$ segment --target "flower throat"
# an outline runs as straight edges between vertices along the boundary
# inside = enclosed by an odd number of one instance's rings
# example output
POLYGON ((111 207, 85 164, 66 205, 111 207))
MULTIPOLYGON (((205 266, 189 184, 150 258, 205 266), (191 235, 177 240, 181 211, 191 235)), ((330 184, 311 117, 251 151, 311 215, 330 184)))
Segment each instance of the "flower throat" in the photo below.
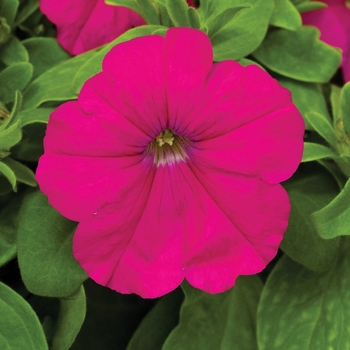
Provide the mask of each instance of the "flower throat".
POLYGON ((168 128, 163 131, 148 145, 147 149, 147 153, 153 155, 153 161, 156 166, 163 165, 172 165, 179 162, 183 161, 185 162, 188 157, 186 150, 188 148, 189 142, 187 139, 174 133, 173 131, 168 128))

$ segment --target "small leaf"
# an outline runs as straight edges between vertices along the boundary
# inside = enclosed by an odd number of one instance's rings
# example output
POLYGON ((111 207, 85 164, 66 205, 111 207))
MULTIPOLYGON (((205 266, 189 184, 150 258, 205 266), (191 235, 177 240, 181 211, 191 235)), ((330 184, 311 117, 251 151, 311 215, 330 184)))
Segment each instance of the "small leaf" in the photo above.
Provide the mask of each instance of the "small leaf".
POLYGON ((329 269, 331 265, 335 260, 338 254, 340 245, 340 239, 326 240, 321 238, 318 234, 315 226, 311 218, 312 213, 322 208, 333 200, 340 190, 331 175, 318 164, 302 164, 292 178, 282 184, 288 193, 291 203, 291 212, 288 227, 280 247, 289 257, 308 268, 315 271, 323 271, 329 269))
POLYGON ((345 84, 341 90, 340 98, 339 103, 339 114, 338 118, 341 118, 343 121, 345 129, 348 134, 350 134, 350 82, 349 82, 345 84))
POLYGON ((348 325, 350 321, 350 281, 349 277, 350 261, 347 247, 328 271, 319 273, 313 272, 293 261, 286 256, 279 261, 268 278, 262 293, 258 310, 258 336, 259 350, 294 350, 349 349, 350 329, 348 325))
POLYGON ((160 23, 157 11, 153 4, 153 1, 147 0, 141 0, 143 1, 135 0, 106 0, 105 2, 110 5, 121 6, 123 6, 128 8, 136 12, 141 15, 142 18, 150 25, 159 25, 160 23))
POLYGON ((313 130, 314 130, 326 140, 331 146, 335 148, 336 146, 336 139, 335 132, 332 125, 330 120, 326 117, 325 116, 313 111, 310 111, 305 114, 305 119, 307 120, 308 124, 312 126, 313 130))
POLYGON ((188 5, 185 0, 166 0, 166 7, 168 11, 170 17, 175 26, 185 26, 189 27, 190 24, 187 12, 188 8, 188 5))
POLYGON ((1 46, 1 50, 0 59, 2 61, 8 66, 9 66, 16 63, 27 62, 29 61, 29 56, 27 51, 22 43, 17 37, 13 36, 11 36, 9 40, 4 44, 1 46))
POLYGON ((19 218, 18 237, 18 260, 22 278, 28 290, 37 295, 53 297, 66 297, 73 293, 77 290, 87 277, 85 272, 74 258, 72 252, 72 235, 76 227, 76 223, 67 220, 48 204, 47 199, 40 191, 36 191, 25 198, 19 218))
POLYGON ((27 0, 26 2, 22 3, 17 13, 17 15, 15 21, 15 25, 18 26, 37 10, 39 6, 39 4, 37 0, 27 0))
POLYGON ((12 125, 5 130, 0 132, 0 150, 8 150, 20 141, 22 137, 22 133, 21 128, 20 121, 18 121, 12 125))
POLYGON ((4 350, 26 349, 27 350, 49 350, 46 342, 44 333, 37 316, 31 307, 20 295, 4 284, 0 282, 0 348, 4 350))
POLYGON ((80 330, 85 318, 86 312, 86 298, 84 288, 82 285, 80 288, 70 296, 60 299, 60 310, 59 317, 57 323, 57 329, 54 336, 50 350, 69 350, 80 330))
POLYGON ((328 82, 339 67, 341 60, 341 54, 340 50, 326 44, 318 39, 320 34, 316 28, 311 26, 303 26, 295 31, 291 31, 284 29, 276 29, 269 32, 262 44, 253 54, 256 59, 271 70, 287 77, 307 82, 328 82))
POLYGON ((341 92, 341 88, 337 86, 332 84, 331 87, 331 91, 330 98, 332 110, 333 120, 333 126, 336 127, 336 124, 339 117, 340 101, 341 92))
MULTIPOLYGON (((241 11, 230 21, 212 36, 210 38, 213 45, 214 53, 214 60, 219 61, 227 59, 237 60, 246 56, 256 50, 263 40, 267 31, 270 18, 274 8, 274 0, 257 0, 255 1, 250 1, 251 7, 241 11)), ((217 6, 218 9, 222 7, 222 12, 225 8, 233 6, 237 4, 238 6, 242 5, 242 1, 227 2, 219 1, 226 5, 221 7, 217 6)), ((210 12, 205 13, 204 7, 201 12, 202 2, 199 11, 198 9, 202 23, 210 16, 210 12)), ((209 5, 206 6, 210 9, 209 5)))
POLYGON ((158 29, 163 29, 167 30, 167 28, 160 26, 154 26, 148 25, 134 28, 126 32, 110 43, 106 45, 103 49, 91 57, 87 59, 80 65, 73 82, 75 92, 78 94, 85 81, 102 70, 102 61, 108 51, 113 47, 118 44, 129 40, 134 38, 152 34, 158 29))
POLYGON ((21 163, 9 157, 5 157, 7 158, 2 159, 2 162, 11 168, 11 169, 14 173, 17 181, 26 184, 30 186, 34 187, 38 186, 33 171, 21 163))
POLYGON ((5 164, 1 161, 0 162, 0 177, 1 175, 1 174, 7 178, 10 183, 12 187, 13 191, 17 192, 16 181, 16 177, 13 171, 5 164))
POLYGON ((179 312, 184 296, 182 290, 179 288, 174 291, 162 297, 143 319, 141 323, 133 335, 128 345, 127 350, 161 350, 164 343, 169 334, 177 325, 179 321, 179 312))
POLYGON ((0 76, 0 102, 5 103, 12 102, 15 98, 15 94, 16 90, 20 91, 26 87, 32 77, 33 71, 33 67, 30 63, 26 63, 15 63, 1 71, 0 76))
POLYGON ((42 103, 50 101, 64 101, 76 99, 78 94, 73 91, 73 84, 72 79, 80 67, 90 58, 94 56, 96 52, 92 50, 80 55, 74 57, 55 66, 39 76, 29 85, 24 94, 24 98, 23 109, 31 109, 40 106, 42 103))
POLYGON ((296 5, 297 10, 301 13, 315 10, 325 8, 328 6, 325 3, 317 1, 304 1, 306 2, 302 2, 296 5))
POLYGON ((323 159, 329 158, 332 159, 337 158, 337 155, 329 148, 320 144, 313 143, 309 142, 305 142, 304 145, 304 150, 302 160, 302 162, 308 162, 323 159))
POLYGON ((189 23, 189 27, 197 29, 201 28, 200 27, 200 19, 198 13, 198 11, 192 7, 188 7, 187 12, 189 23))
POLYGON ((275 0, 275 7, 274 11, 270 20, 271 25, 290 30, 297 30, 302 24, 301 17, 298 11, 294 5, 288 0, 275 0))
POLYGON ((188 350, 207 349, 213 349, 218 350, 222 349, 252 350, 257 349, 255 324, 256 322, 256 313, 258 302, 262 288, 262 284, 258 276, 240 276, 237 280, 235 286, 231 289, 224 293, 211 295, 194 288, 185 281, 182 285, 186 296, 180 312, 180 320, 179 324, 170 334, 163 346, 162 350, 173 350, 184 349, 188 350))
POLYGON ((10 26, 13 27, 14 18, 15 18, 19 4, 19 1, 17 0, 1 0, 0 5, 0 17, 2 17, 6 18, 7 21, 10 26))
POLYGON ((29 62, 33 65, 34 69, 33 78, 37 78, 41 74, 59 64, 69 59, 70 55, 60 46, 55 38, 39 37, 35 37, 23 41, 24 46, 28 52, 29 56, 29 62))
POLYGON ((329 204, 320 210, 316 212, 312 215, 315 225, 319 234, 322 238, 328 239, 344 235, 350 235, 350 180, 348 180, 343 189, 329 204))
POLYGON ((18 91, 16 91, 15 96, 15 100, 10 114, 7 118, 0 126, 0 134, 1 136, 1 132, 7 128, 10 123, 14 120, 14 118, 18 112, 21 108, 22 102, 22 96, 20 92, 18 91))
POLYGON ((21 122, 22 127, 23 127, 30 124, 37 123, 42 123, 47 124, 50 115, 54 110, 56 108, 34 108, 36 109, 31 109, 25 110, 20 112, 17 117, 21 122))

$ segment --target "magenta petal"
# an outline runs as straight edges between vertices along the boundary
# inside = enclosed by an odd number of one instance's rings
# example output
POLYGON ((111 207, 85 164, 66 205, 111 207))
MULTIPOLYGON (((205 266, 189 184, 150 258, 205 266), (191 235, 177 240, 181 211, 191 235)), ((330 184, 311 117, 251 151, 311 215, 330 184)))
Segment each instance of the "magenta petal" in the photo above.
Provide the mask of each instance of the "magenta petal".
POLYGON ((295 172, 301 160, 303 151, 303 145, 300 141, 303 137, 305 128, 303 120, 295 106, 291 103, 286 106, 242 126, 221 136, 198 142, 193 146, 198 149, 197 156, 197 161, 208 167, 217 171, 222 170, 238 173, 260 178, 269 183, 278 183, 287 179, 295 172))
POLYGON ((41 191, 48 196, 50 204, 60 212, 64 216, 74 221, 80 221, 97 211, 99 207, 107 202, 113 201, 126 184, 121 180, 121 174, 125 174, 123 178, 127 178, 132 182, 135 178, 135 173, 140 172, 140 168, 143 169, 143 165, 139 156, 112 158, 107 157, 103 158, 59 155, 47 153, 40 158, 36 175, 41 191))
POLYGON ((103 61, 103 72, 98 76, 93 77, 88 83, 92 89, 96 91, 116 110, 134 125, 153 138, 157 136, 166 126, 166 121, 168 113, 164 82, 163 65, 162 59, 163 51, 164 38, 158 35, 144 37, 135 39, 116 46, 106 55, 103 61))
POLYGON ((183 126, 183 122, 188 123, 193 110, 201 100, 201 92, 213 63, 213 53, 211 44, 207 36, 201 31, 188 28, 172 28, 172 30, 168 30, 165 40, 164 51, 164 62, 167 92, 169 127, 181 133, 183 126))
POLYGON ((107 5, 103 0, 40 0, 40 9, 57 27, 58 34, 57 39, 62 46, 72 55, 76 55, 107 43, 113 40, 126 31, 133 27, 145 24, 144 20, 136 13, 124 7, 107 5))
POLYGON ((270 185, 260 180, 218 171, 214 172, 203 167, 197 168, 193 167, 192 169, 205 190, 206 196, 201 196, 202 206, 208 213, 202 227, 199 223, 195 232, 191 232, 188 249, 193 256, 186 263, 186 277, 192 285, 209 293, 215 293, 222 292, 232 287, 238 275, 254 274, 261 271, 276 255, 284 233, 287 227, 290 208, 289 200, 286 191, 279 185, 270 185))

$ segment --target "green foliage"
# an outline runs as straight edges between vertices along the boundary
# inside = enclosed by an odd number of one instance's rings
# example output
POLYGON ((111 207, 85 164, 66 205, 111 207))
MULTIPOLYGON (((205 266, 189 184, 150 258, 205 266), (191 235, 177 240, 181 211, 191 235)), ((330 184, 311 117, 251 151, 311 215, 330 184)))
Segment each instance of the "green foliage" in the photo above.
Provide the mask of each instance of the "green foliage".
POLYGON ((84 288, 82 285, 78 290, 71 295, 67 297, 60 299, 60 310, 59 317, 57 322, 56 331, 53 338, 52 344, 50 348, 52 350, 69 350, 80 330, 85 318, 86 312, 86 298, 84 288))
POLYGON ((345 186, 338 196, 331 202, 326 206, 313 214, 313 219, 317 228, 317 230, 321 237, 328 239, 339 236, 344 235, 350 235, 350 208, 349 204, 350 192, 350 180, 348 180, 345 186))
POLYGON ((298 11, 294 5, 288 0, 275 0, 275 7, 274 11, 270 20, 270 24, 277 27, 284 28, 290 30, 297 30, 302 24, 300 15, 298 11))
POLYGON ((7 263, 16 256, 17 249, 16 238, 18 223, 18 212, 23 199, 23 194, 15 194, 0 210, 0 267, 7 263))
POLYGON ((259 350, 304 350, 327 349, 350 349, 350 329, 347 325, 350 321, 350 287, 349 273, 350 263, 348 251, 349 247, 347 245, 343 252, 339 255, 336 263, 326 272, 313 272, 300 265, 287 257, 283 257, 278 263, 268 278, 263 290, 258 310, 258 338, 259 350))
POLYGON ((76 99, 78 95, 74 92, 72 84, 72 78, 77 70, 80 68, 83 63, 95 54, 93 50, 65 61, 55 66, 39 76, 29 85, 24 94, 24 98, 23 109, 31 109, 40 106, 42 103, 50 101, 63 101, 76 99))
POLYGON ((0 7, 0 17, 6 18, 6 19, 8 23, 12 28, 14 21, 17 11, 19 5, 19 1, 17 0, 1 0, 0 7))
POLYGON ((334 159, 337 157, 335 153, 332 150, 327 147, 320 144, 309 142, 305 142, 304 145, 304 150, 303 155, 302 162, 308 162, 316 160, 329 159, 334 159))
POLYGON ((275 72, 287 77, 306 82, 325 82, 329 81, 339 67, 341 60, 341 54, 339 50, 328 45, 318 39, 319 35, 319 31, 315 28, 310 26, 303 26, 294 31, 283 29, 270 30, 262 44, 253 54, 256 59, 268 68, 275 72))
POLYGON ((315 10, 323 8, 326 8, 327 6, 325 3, 317 1, 306 1, 296 4, 296 6, 297 10, 301 13, 315 10))
POLYGON ((320 271, 328 269, 337 256, 341 239, 324 240, 318 234, 311 218, 312 213, 322 208, 331 202, 339 192, 338 186, 330 174, 318 164, 309 164, 307 165, 302 165, 294 176, 283 184, 288 193, 291 203, 292 208, 289 220, 289 224, 283 240, 281 244, 281 249, 294 260, 298 262, 306 267, 316 271, 320 271))
POLYGON ((140 14, 143 19, 148 23, 146 24, 155 25, 161 24, 159 20, 158 14, 156 9, 151 0, 141 0, 143 1, 135 0, 106 0, 106 3, 112 5, 118 6, 123 6, 128 8, 140 14))
POLYGON ((7 42, 1 46, 0 60, 9 66, 16 63, 27 62, 28 62, 29 58, 28 52, 27 51, 22 43, 17 37, 13 36, 11 36, 7 42))
POLYGON ((72 254, 72 236, 77 224, 64 218, 54 209, 49 205, 45 196, 41 192, 36 191, 25 198, 19 217, 18 238, 18 260, 22 278, 28 290, 37 295, 55 297, 67 297, 76 291, 87 277, 83 270, 74 258, 72 254))
POLYGON ((24 349, 29 350, 48 350, 48 349, 43 330, 35 313, 31 307, 21 296, 0 281, 0 348, 4 350, 24 349))
POLYGON ((248 6, 237 13, 227 24, 223 24, 220 29, 210 36, 214 51, 214 61, 220 61, 226 59, 232 59, 237 60, 253 52, 262 42, 267 32, 268 26, 274 7, 274 0, 253 0, 249 1, 237 0, 229 2, 222 0, 214 2, 207 0, 201 2, 201 5, 198 11, 200 18, 203 23, 210 23, 213 18, 213 25, 217 26, 216 20, 220 20, 220 14, 234 7, 248 6))
POLYGON ((328 110, 327 104, 322 92, 320 84, 308 83, 295 80, 285 77, 281 76, 277 76, 277 80, 285 87, 291 91, 292 95, 293 103, 296 105, 303 116, 306 124, 306 128, 310 130, 312 128, 308 121, 309 120, 305 117, 307 112, 315 112, 320 114, 329 120, 331 120, 328 110))
POLYGON ((337 119, 340 118, 343 122, 345 130, 349 135, 350 133, 350 82, 349 82, 345 84, 341 90, 341 92, 339 102, 339 113, 337 119))
POLYGON ((211 295, 192 287, 186 281, 182 285, 185 295, 185 299, 180 312, 180 320, 179 324, 171 333, 164 344, 162 350, 176 350, 180 349, 193 350, 202 349, 200 350, 240 349, 244 350, 248 349, 252 350, 257 349, 256 338, 256 312, 260 295, 262 288, 262 284, 257 276, 242 276, 237 279, 236 284, 232 289, 224 293, 211 295))
POLYGON ((179 321, 179 312, 183 299, 183 294, 179 288, 161 298, 153 308, 143 319, 137 330, 135 332, 128 345, 127 350, 161 350, 164 343, 169 334, 177 325, 179 321))
POLYGON ((52 38, 36 37, 38 38, 30 38, 22 42, 27 51, 29 55, 29 61, 34 67, 33 79, 37 78, 41 74, 59 64, 69 59, 70 57, 68 53, 61 48, 56 39, 52 38))
POLYGON ((33 74, 33 66, 29 63, 22 62, 24 63, 17 63, 13 64, 5 69, 0 73, 0 101, 5 104, 14 100, 16 90, 20 91, 24 89, 27 85, 31 79, 33 74))

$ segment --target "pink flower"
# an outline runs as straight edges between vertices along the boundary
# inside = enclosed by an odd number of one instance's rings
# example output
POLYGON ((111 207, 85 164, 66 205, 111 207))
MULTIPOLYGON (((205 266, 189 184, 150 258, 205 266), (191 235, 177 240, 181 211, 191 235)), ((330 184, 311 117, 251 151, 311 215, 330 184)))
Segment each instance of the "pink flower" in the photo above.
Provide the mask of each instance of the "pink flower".
POLYGON ((297 168, 302 156, 304 123, 287 90, 256 65, 245 67, 234 61, 213 62, 213 53, 209 39, 202 31, 188 28, 170 28, 165 37, 154 35, 134 39, 115 46, 104 58, 103 71, 86 81, 77 100, 65 103, 55 110, 50 117, 44 142, 45 153, 40 159, 37 176, 41 189, 62 215, 79 223, 73 239, 73 254, 94 281, 123 293, 136 293, 145 298, 158 297, 173 290, 186 278, 190 284, 209 293, 223 292, 233 286, 238 275, 254 274, 261 271, 275 255, 287 226, 290 209, 288 195, 279 183, 289 178, 297 168))
POLYGON ((344 81, 350 81, 350 7, 345 0, 322 0, 322 2, 326 3, 329 7, 314 11, 303 13, 302 16, 303 23, 307 25, 312 25, 316 27, 321 31, 321 35, 320 39, 328 44, 342 49, 343 53, 343 58, 341 66, 343 70, 344 81))
POLYGON ((76 55, 110 42, 131 28, 145 24, 145 21, 136 13, 127 8, 112 6, 105 4, 104 0, 40 0, 40 9, 48 18, 52 22, 57 26, 57 39, 61 46, 72 55, 76 55))

